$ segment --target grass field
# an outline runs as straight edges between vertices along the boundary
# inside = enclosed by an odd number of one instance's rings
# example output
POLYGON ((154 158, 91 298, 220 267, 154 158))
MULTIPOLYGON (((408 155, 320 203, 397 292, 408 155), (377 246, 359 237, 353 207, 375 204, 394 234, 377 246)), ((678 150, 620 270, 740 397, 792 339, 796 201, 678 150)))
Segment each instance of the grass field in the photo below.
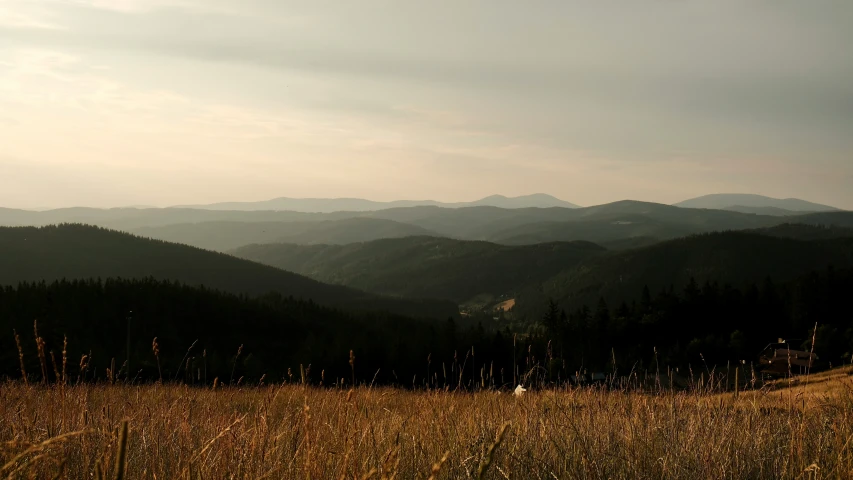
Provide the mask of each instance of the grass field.
POLYGON ((497 478, 528 479, 563 478, 702 479, 853 478, 853 391, 846 370, 799 385, 783 385, 739 394, 691 392, 640 393, 583 388, 567 390, 530 391, 518 399, 508 392, 453 393, 361 388, 352 391, 284 385, 236 388, 192 388, 181 385, 120 386, 116 385, 45 386, 10 382, 0 385, 0 478, 154 478, 158 479, 235 478, 359 479, 364 478, 497 478), (129 429, 124 443, 121 434, 124 419, 129 429))

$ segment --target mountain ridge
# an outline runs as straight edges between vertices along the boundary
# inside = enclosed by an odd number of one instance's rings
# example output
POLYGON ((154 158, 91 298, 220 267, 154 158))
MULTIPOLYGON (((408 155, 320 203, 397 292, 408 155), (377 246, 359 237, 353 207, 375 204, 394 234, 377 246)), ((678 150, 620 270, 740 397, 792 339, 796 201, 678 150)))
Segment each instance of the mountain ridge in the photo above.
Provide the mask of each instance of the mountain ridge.
POLYGON ((436 236, 433 232, 415 225, 383 219, 366 217, 354 217, 333 220, 278 222, 255 222, 221 221, 174 224, 163 226, 132 229, 131 233, 146 237, 194 246, 211 250, 225 252, 245 245, 271 243, 289 243, 306 245, 319 244, 344 244, 369 241, 385 238, 396 238, 412 236, 436 236))
POLYGON ((813 212, 840 211, 841 209, 832 206, 820 204, 796 198, 776 198, 754 194, 732 194, 721 193, 700 196, 679 202, 674 204, 674 206, 685 208, 729 209, 734 207, 747 208, 762 208, 769 207, 796 212, 813 212))
POLYGON ((481 241, 470 241, 445 238, 419 236, 340 245, 302 245, 284 244, 248 245, 228 252, 238 257, 295 272, 323 282, 349 286, 373 293, 412 298, 440 298, 453 300, 458 303, 467 303, 475 297, 484 297, 486 303, 503 295, 511 295, 534 280, 545 280, 584 259, 605 253, 605 248, 585 241, 545 243, 534 245, 510 246, 481 241))
POLYGON ((399 200, 383 202, 357 198, 301 198, 279 197, 264 201, 248 202, 221 202, 209 204, 189 205, 180 205, 168 208, 187 208, 211 210, 233 210, 246 211, 269 210, 283 210, 310 213, 327 213, 348 211, 359 212, 377 211, 392 208, 401 208, 421 206, 433 206, 445 208, 460 208, 474 206, 493 206, 503 208, 546 208, 550 207, 579 208, 579 206, 547 194, 539 193, 535 194, 512 197, 501 195, 493 195, 469 202, 443 202, 432 200, 399 200))

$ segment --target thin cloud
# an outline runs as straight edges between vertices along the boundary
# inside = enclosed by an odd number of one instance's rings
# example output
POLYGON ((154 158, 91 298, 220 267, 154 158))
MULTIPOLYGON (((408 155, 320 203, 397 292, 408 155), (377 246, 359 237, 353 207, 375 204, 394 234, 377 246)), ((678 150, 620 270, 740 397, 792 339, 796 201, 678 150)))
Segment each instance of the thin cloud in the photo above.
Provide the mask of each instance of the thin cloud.
MULTIPOLYGON (((184 184, 185 198, 170 203, 200 203, 198 196, 217 194, 208 200, 234 200, 250 195, 369 196, 453 196, 454 189, 480 194, 547 191, 579 203, 630 197, 664 201, 679 200, 685 190, 745 189, 783 196, 831 196, 853 206, 853 194, 823 178, 850 179, 853 147, 853 60, 846 47, 853 39, 848 27, 853 3, 832 1, 755 3, 724 0, 719 2, 553 3, 536 9, 512 2, 355 2, 351 3, 201 0, 11 0, 0 8, 0 107, 15 123, 0 133, 7 150, 36 164, 59 155, 84 170, 104 162, 142 172, 128 190, 143 192, 158 172, 209 168, 208 185, 184 184), (233 180, 260 181, 256 189, 233 180)), ((18 182, 35 182, 19 173, 18 182)))

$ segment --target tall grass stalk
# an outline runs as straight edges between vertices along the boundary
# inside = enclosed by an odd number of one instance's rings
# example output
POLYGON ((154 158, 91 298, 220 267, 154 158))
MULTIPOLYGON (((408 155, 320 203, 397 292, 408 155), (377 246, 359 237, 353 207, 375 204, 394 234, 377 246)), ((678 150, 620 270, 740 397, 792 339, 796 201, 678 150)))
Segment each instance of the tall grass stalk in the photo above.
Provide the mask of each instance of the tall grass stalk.
POLYGON ((0 383, 0 466, 0 477, 53 478, 63 469, 68 478, 115 478, 120 471, 125 478, 219 478, 227 471, 231 478, 414 478, 570 478, 705 479, 850 478, 853 465, 853 386, 847 371, 812 375, 808 384, 740 391, 738 395, 709 391, 709 381, 698 382, 688 391, 641 391, 588 387, 532 388, 521 398, 502 390, 482 389, 474 393, 439 389, 412 391, 365 385, 344 390, 289 383, 253 386, 217 385, 215 389, 194 388, 181 384, 145 385, 89 383, 62 385, 28 385, 20 380, 0 383), (62 436, 64 432, 83 432, 73 436, 62 436))

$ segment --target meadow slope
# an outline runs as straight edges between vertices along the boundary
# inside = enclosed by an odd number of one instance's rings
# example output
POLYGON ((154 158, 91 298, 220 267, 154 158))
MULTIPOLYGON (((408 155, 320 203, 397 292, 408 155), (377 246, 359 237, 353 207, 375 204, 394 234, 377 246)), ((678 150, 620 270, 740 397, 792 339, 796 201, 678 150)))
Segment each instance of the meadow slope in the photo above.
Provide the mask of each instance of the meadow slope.
POLYGON ((748 396, 713 396, 699 391, 649 394, 591 389, 532 391, 517 399, 504 390, 467 393, 412 391, 362 387, 351 391, 286 385, 247 387, 194 388, 178 385, 113 386, 99 385, 44 387, 14 382, 1 385, 0 397, 0 475, 30 478, 89 478, 106 469, 108 479, 126 467, 126 478, 376 478, 425 478, 729 479, 824 479, 851 478, 853 459, 849 440, 853 434, 853 398, 850 387, 834 397, 813 397, 795 392, 770 393, 759 402, 748 396), (125 462, 120 461, 123 419, 128 421, 125 462))

